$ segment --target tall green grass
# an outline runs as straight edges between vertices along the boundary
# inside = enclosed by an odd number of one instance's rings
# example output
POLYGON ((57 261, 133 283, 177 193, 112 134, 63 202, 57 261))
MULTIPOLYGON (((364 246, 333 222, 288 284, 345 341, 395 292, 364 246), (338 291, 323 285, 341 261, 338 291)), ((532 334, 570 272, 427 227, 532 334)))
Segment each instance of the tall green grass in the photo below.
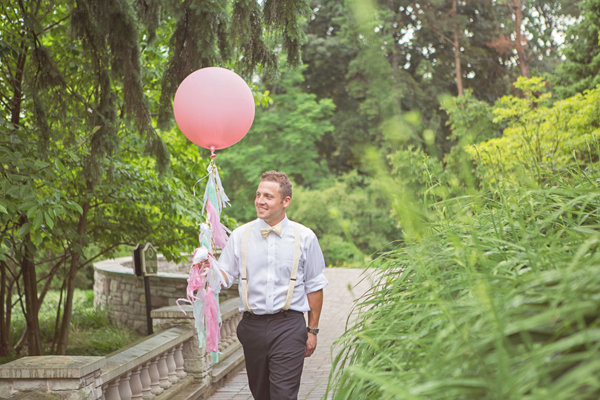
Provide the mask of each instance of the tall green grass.
POLYGON ((378 283, 357 304, 359 317, 338 342, 330 382, 330 391, 338 399, 600 399, 600 173, 580 172, 567 180, 555 176, 554 182, 543 187, 492 190, 444 201, 435 205, 436 214, 426 236, 406 242, 394 251, 374 261, 378 283))

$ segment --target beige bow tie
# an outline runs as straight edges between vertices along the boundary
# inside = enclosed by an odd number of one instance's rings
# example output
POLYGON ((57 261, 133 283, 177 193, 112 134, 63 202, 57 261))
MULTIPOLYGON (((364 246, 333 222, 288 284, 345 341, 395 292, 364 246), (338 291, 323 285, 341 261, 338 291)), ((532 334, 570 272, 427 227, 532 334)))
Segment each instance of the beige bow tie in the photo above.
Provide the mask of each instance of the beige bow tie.
POLYGON ((260 231, 263 238, 267 238, 267 237, 271 232, 275 233, 279 236, 281 236, 281 233, 282 229, 281 224, 277 224, 277 225, 272 227, 261 229, 260 231))

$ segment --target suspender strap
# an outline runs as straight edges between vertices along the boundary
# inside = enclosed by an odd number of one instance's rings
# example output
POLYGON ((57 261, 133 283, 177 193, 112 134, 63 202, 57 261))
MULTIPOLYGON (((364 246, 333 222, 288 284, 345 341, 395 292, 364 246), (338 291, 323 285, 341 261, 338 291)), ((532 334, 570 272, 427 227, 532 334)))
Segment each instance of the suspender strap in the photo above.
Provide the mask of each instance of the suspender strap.
POLYGON ((299 230, 298 225, 294 224, 294 236, 295 236, 293 265, 292 267, 290 280, 285 304, 282 310, 288 310, 291 304, 294 290, 296 282, 297 272, 299 264, 300 254, 300 234, 299 230))
POLYGON ((249 236, 250 236, 252 224, 248 224, 247 228, 246 228, 242 239, 241 260, 241 279, 242 301, 244 306, 247 311, 253 313, 253 312, 249 306, 248 299, 248 291, 247 268, 247 255, 249 236))
MULTIPOLYGON (((248 244, 252 226, 254 224, 248 224, 242 239, 241 260, 241 294, 243 305, 247 311, 253 313, 249 305, 248 296, 247 258, 248 244)), ((295 287, 300 256, 301 244, 301 237, 298 225, 294 223, 294 256, 289 285, 285 304, 282 310, 288 310, 291 304, 295 287)))

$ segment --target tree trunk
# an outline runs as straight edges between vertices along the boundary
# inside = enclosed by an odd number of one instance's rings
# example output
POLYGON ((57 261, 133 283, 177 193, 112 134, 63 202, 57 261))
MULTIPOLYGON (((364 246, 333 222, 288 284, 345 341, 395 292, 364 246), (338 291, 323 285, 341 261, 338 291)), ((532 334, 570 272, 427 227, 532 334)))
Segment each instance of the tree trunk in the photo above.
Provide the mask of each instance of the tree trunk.
POLYGON ((80 259, 80 254, 74 254, 73 256, 66 283, 66 296, 64 302, 63 314, 56 349, 56 354, 62 355, 66 354, 68 342, 73 306, 73 299, 75 287, 75 279, 78 269, 77 267, 80 259))
MULTIPOLYGON (((62 320, 58 337, 56 352, 58 354, 65 354, 67 349, 73 306, 73 298, 75 287, 75 280, 81 261, 81 253, 72 253, 71 261, 66 283, 66 295, 64 305, 62 320)), ((83 239, 87 225, 87 217, 90 206, 89 203, 85 203, 82 207, 83 211, 79 221, 77 230, 80 246, 74 246, 74 248, 82 249, 83 239)))
POLYGON ((22 84, 24 73, 25 64, 27 56, 27 52, 28 48, 23 40, 21 43, 21 51, 17 59, 17 63, 16 67, 14 83, 12 86, 13 90, 13 95, 11 101, 11 121, 14 127, 17 127, 20 123, 21 112, 22 96, 22 84))
MULTIPOLYGON (((459 38, 458 31, 458 26, 456 26, 453 31, 453 44, 455 63, 455 67, 456 81, 458 96, 462 97, 464 92, 463 86, 461 65, 460 48, 459 38)), ((457 12, 457 0, 453 0, 451 12, 451 16, 456 16, 457 12)))
POLYGON ((463 87, 462 76, 461 62, 460 53, 460 49, 458 37, 458 33, 455 29, 454 33, 454 43, 455 63, 456 79, 458 96, 463 96, 464 91, 463 87))
POLYGON ((528 64, 525 52, 524 38, 521 32, 522 18, 522 9, 520 0, 512 0, 512 6, 513 12, 515 16, 515 41, 514 45, 517 52, 521 74, 523 76, 528 78, 530 77, 529 73, 528 64))
POLYGON ((13 280, 8 278, 7 271, 9 267, 5 262, 0 262, 0 298, 2 302, 0 306, 0 357, 4 357, 8 356, 11 348, 10 335, 10 331, 12 308, 12 292, 13 280))
MULTIPOLYGON (((23 274, 24 291, 25 299, 25 309, 24 311, 26 320, 28 355, 42 355, 42 346, 39 323, 39 303, 37 295, 37 280, 33 252, 34 246, 30 239, 30 235, 28 233, 23 239, 23 252, 21 260, 21 266, 23 274)), ((26 221, 26 217, 22 216, 20 221, 24 224, 26 221)))

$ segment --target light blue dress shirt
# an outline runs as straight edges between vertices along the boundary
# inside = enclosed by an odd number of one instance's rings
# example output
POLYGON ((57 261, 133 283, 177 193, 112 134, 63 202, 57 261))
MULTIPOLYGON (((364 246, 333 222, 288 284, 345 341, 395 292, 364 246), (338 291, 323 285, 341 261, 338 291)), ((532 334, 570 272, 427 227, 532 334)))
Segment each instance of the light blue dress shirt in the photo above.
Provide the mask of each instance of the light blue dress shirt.
MULTIPOLYGON (((289 285, 294 253, 295 233, 294 224, 286 217, 281 221, 282 227, 281 237, 272 232, 264 239, 259 230, 270 227, 263 219, 257 219, 234 230, 231 235, 219 259, 219 267, 227 274, 228 281, 226 287, 230 287, 234 282, 239 280, 241 275, 241 254, 243 237, 247 228, 251 229, 248 239, 247 260, 248 294, 249 306, 255 314, 272 314, 278 312, 284 307, 289 285)), ((299 228, 301 252, 296 280, 290 309, 302 312, 310 311, 307 294, 324 288, 329 283, 323 274, 325 266, 323 255, 316 236, 313 231, 304 226, 297 224, 299 228)), ((241 299, 241 285, 239 285, 240 301, 239 311, 246 311, 241 299)))

